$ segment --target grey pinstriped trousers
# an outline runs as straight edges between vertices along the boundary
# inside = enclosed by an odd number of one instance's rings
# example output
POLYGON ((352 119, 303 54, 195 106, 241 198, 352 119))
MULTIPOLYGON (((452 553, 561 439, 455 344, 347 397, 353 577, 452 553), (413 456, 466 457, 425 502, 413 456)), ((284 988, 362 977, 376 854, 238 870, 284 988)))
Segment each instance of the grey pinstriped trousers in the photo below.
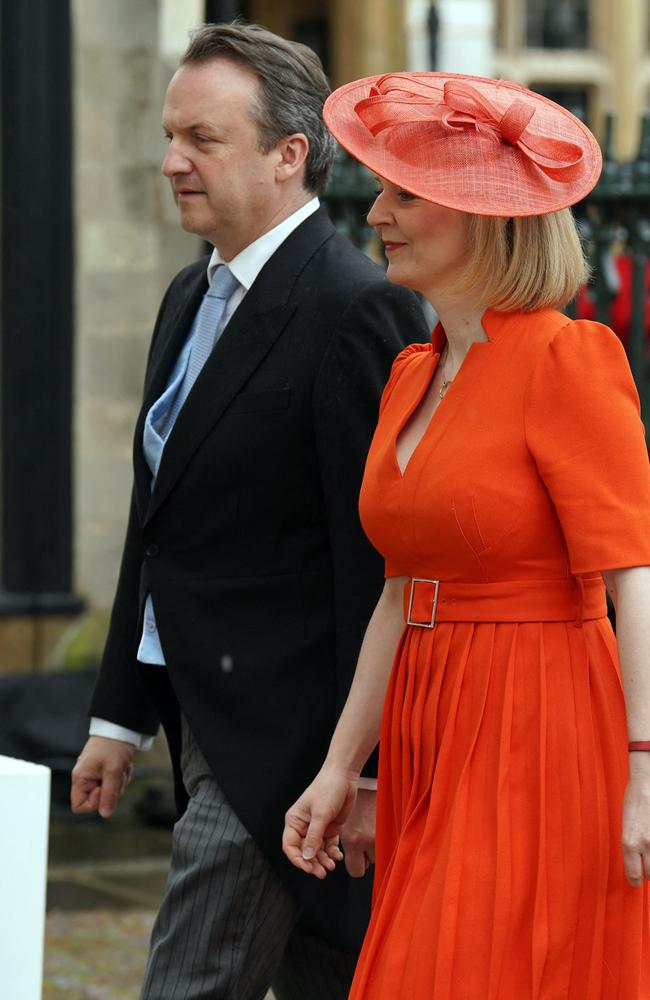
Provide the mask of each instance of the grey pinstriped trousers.
POLYGON ((183 718, 182 776, 190 798, 188 809, 174 828, 171 867, 163 901, 152 933, 151 947, 140 1000, 263 1000, 271 984, 277 1000, 346 1000, 357 959, 317 937, 300 923, 300 907, 288 893, 224 797, 183 718))

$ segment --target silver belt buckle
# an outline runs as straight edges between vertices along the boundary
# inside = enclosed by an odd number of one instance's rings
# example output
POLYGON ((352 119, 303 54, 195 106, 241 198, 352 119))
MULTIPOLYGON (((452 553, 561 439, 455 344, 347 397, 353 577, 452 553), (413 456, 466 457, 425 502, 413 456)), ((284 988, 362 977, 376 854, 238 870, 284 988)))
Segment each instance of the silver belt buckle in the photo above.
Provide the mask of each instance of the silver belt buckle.
POLYGON ((430 629, 434 628, 440 582, 441 581, 423 578, 411 578, 411 585, 409 603, 407 617, 407 625, 410 625, 430 629), (434 585, 434 593, 431 620, 431 623, 412 621, 411 614, 414 597, 414 585, 418 582, 425 582, 434 585))

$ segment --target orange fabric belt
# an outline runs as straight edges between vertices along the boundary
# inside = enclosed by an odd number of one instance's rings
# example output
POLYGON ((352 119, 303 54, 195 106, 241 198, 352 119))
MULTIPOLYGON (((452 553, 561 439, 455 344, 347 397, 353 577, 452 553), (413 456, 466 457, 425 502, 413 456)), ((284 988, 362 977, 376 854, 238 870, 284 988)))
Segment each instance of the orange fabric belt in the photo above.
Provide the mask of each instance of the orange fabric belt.
POLYGON ((585 620, 604 617, 607 613, 604 584, 600 578, 582 579, 578 577, 567 580, 524 580, 489 583, 461 583, 411 578, 404 587, 404 617, 408 625, 431 628, 438 622, 504 622, 575 621, 578 626, 585 620))

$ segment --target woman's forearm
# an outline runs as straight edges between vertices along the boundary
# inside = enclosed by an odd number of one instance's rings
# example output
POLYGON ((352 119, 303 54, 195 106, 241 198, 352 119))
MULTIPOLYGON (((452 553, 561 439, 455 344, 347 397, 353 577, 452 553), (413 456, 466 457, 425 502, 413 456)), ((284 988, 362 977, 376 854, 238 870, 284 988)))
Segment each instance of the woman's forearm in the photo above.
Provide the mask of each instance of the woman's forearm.
MULTIPOLYGON (((628 737, 631 742, 650 741, 650 567, 638 567, 604 573, 605 580, 616 607, 617 642, 626 703, 628 737)), ((650 752, 630 752, 629 779, 623 802, 621 840, 626 877, 633 887, 640 887, 650 873, 650 752)))
POLYGON ((650 566, 608 571, 603 575, 615 605, 617 642, 625 695, 629 740, 634 741, 650 741, 650 566))
POLYGON ((348 697, 331 742, 325 765, 334 767, 356 778, 378 742, 383 704, 389 677, 398 642, 404 627, 403 604, 403 591, 406 577, 388 579, 367 628, 361 648, 354 678, 348 697))

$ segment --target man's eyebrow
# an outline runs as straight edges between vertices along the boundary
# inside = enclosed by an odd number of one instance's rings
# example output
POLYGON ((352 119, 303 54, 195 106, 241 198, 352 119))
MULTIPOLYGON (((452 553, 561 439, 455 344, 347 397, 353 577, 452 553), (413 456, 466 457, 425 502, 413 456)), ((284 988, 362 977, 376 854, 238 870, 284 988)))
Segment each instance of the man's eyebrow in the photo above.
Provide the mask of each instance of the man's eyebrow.
MULTIPOLYGON (((198 121, 182 127, 182 131, 198 131, 208 129, 212 131, 216 131, 216 126, 208 121, 198 121)), ((171 129, 163 120, 162 125, 163 131, 170 133, 171 129)))

